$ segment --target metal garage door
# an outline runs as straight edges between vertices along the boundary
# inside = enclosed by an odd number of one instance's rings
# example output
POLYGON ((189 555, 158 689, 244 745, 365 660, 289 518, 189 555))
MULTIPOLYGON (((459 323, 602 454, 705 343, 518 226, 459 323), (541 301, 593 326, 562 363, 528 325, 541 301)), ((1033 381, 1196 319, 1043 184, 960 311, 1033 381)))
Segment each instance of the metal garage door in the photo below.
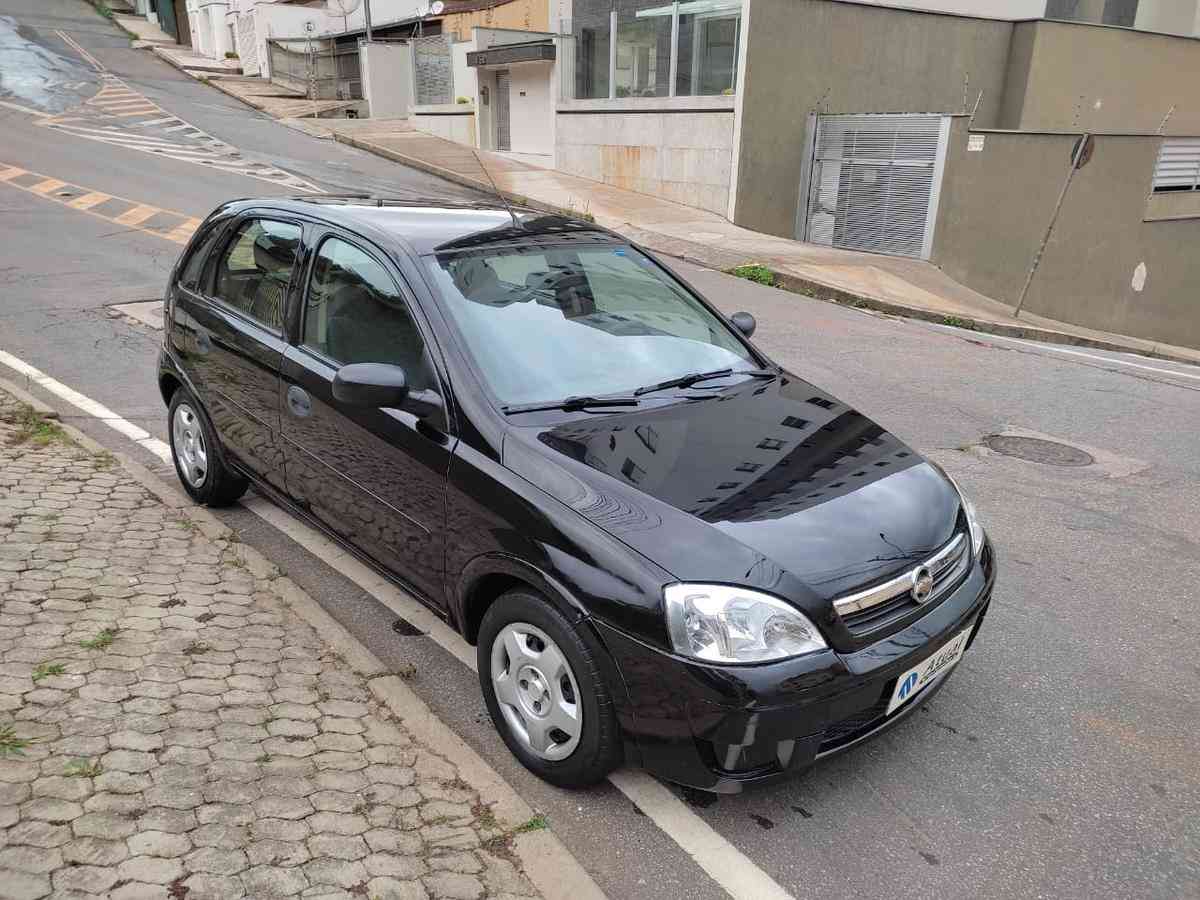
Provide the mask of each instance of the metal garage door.
POLYGON ((950 121, 949 117, 933 115, 842 115, 816 117, 811 174, 808 183, 806 241, 823 245, 927 259, 930 255, 950 121))
POLYGON ((496 75, 495 109, 496 131, 495 150, 511 151, 510 106, 510 74, 508 70, 497 70, 496 75))

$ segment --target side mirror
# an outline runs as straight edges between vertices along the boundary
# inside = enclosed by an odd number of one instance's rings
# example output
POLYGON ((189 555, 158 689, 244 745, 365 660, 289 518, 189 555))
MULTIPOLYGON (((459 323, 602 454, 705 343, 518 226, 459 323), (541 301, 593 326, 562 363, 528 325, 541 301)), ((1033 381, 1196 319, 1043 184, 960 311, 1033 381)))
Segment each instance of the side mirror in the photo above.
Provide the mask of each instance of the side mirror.
POLYGON ((751 337, 755 332, 757 323, 755 317, 751 314, 744 311, 733 313, 730 319, 731 323, 747 338, 751 337))
POLYGON ((353 406, 383 408, 401 408, 410 393, 404 370, 398 366, 376 363, 358 363, 344 366, 336 372, 332 385, 332 396, 340 402, 353 406))

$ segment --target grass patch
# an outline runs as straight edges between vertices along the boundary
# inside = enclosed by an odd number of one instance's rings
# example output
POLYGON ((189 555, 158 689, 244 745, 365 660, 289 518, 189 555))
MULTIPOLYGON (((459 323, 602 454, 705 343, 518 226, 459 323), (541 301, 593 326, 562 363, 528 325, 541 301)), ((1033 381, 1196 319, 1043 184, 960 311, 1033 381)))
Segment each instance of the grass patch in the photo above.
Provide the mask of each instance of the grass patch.
POLYGON ((34 683, 36 683, 48 677, 61 675, 65 673, 66 669, 65 664, 57 663, 44 662, 39 664, 32 672, 31 677, 34 683))
POLYGON ((543 830, 550 828, 547 816, 539 813, 524 823, 516 827, 513 831, 514 834, 520 834, 543 830))
POLYGON ((768 267, 758 264, 749 264, 734 267, 724 270, 728 274, 769 287, 775 286, 775 275, 768 267))
POLYGON ((102 768, 98 760, 79 759, 75 759, 65 767, 64 774, 69 777, 86 777, 93 778, 98 776, 102 773, 102 768))
POLYGON ((106 628, 101 631, 94 637, 80 642, 80 646, 85 649, 104 649, 110 646, 113 642, 118 633, 118 629, 114 628, 106 628))
POLYGON ((111 20, 114 16, 114 12, 107 4, 104 0, 88 0, 96 10, 98 14, 107 19, 111 20))
POLYGON ((46 446, 53 443, 64 442, 68 440, 60 425, 37 412, 33 407, 26 404, 20 404, 15 411, 9 411, 0 416, 0 421, 16 427, 16 433, 10 436, 7 442, 10 447, 28 443, 37 446, 46 446))
POLYGON ((973 320, 951 315, 942 317, 941 324, 952 327, 968 330, 976 330, 977 326, 973 320))
POLYGON ((2 725, 0 729, 0 758, 8 756, 23 756, 26 748, 30 746, 31 741, 20 737, 16 735, 12 725, 2 725))

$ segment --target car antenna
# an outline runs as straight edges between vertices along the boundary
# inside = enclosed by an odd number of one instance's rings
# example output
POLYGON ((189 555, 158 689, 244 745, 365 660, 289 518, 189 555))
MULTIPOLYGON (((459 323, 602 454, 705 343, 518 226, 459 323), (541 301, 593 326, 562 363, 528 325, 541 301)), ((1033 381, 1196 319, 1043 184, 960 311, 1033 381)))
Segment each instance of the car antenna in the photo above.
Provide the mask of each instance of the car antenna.
POLYGON ((516 215, 503 194, 499 189, 491 175, 476 150, 472 149, 474 157, 488 179, 489 183, 511 218, 515 227, 520 230, 524 230, 524 226, 516 215))

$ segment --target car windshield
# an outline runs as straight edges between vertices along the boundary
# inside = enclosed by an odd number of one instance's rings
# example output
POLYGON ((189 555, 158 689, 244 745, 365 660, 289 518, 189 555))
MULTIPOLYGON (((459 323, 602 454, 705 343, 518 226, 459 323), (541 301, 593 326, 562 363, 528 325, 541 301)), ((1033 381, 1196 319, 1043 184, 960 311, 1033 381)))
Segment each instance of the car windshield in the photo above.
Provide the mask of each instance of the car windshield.
POLYGON ((623 393, 680 376, 729 368, 735 372, 756 370, 760 363, 731 332, 730 328, 645 255, 630 247, 610 243, 498 248, 441 254, 427 261, 454 320, 499 402, 514 404, 623 393))

